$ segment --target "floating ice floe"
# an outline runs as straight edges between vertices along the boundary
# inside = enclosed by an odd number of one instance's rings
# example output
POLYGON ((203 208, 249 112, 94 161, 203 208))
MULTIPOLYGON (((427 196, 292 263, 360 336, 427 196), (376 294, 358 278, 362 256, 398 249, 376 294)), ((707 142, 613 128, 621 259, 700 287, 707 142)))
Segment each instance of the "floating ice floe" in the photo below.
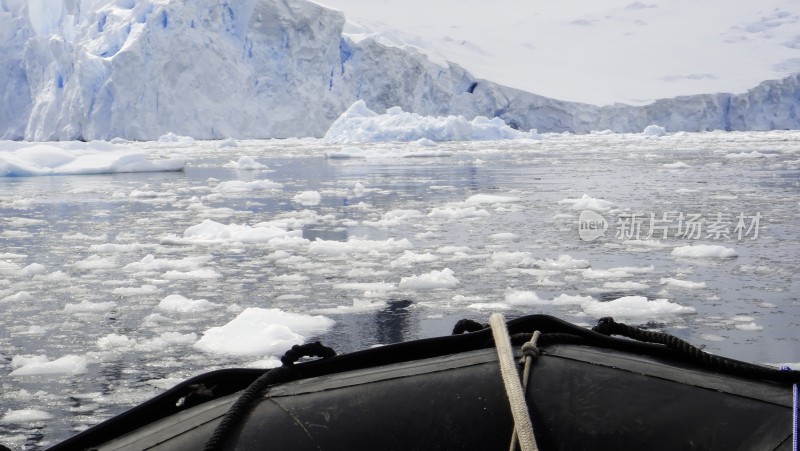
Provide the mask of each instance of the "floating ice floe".
POLYGON ((733 258, 739 256, 735 249, 730 248, 720 245, 710 245, 700 244, 698 245, 688 245, 675 248, 671 254, 676 257, 695 258, 733 258))
POLYGON ((75 304, 66 304, 64 307, 64 311, 70 313, 95 313, 108 311, 116 307, 117 305, 115 301, 99 302, 96 303, 85 300, 75 304))
POLYGON ((333 326, 334 321, 323 316, 314 316, 287 312, 277 309, 247 308, 235 318, 223 326, 210 328, 203 335, 193 346, 197 349, 209 353, 234 356, 256 357, 281 354, 296 344, 301 344, 309 337, 321 334, 329 330, 333 326))
POLYGON ((389 266, 393 268, 402 267, 411 267, 423 263, 427 263, 438 260, 439 257, 430 253, 426 253, 422 254, 407 250, 405 250, 403 255, 390 262, 389 266))
POLYGON ((465 203, 472 204, 488 204, 507 203, 511 203, 520 201, 520 197, 510 196, 495 195, 485 194, 477 194, 472 196, 471 196, 465 200, 465 203))
POLYGON ((33 300, 34 298, 29 292, 25 291, 20 291, 15 294, 0 298, 0 302, 25 302, 33 300))
POLYGON ((34 376, 57 375, 73 375, 87 373, 87 362, 86 358, 75 355, 67 355, 58 359, 51 361, 45 359, 36 359, 32 361, 26 361, 16 369, 9 374, 12 376, 34 376))
POLYGON ((409 290, 430 290, 444 288, 454 288, 459 284, 459 280, 454 276, 454 272, 447 267, 440 271, 433 270, 429 273, 400 278, 399 288, 409 290))
POLYGON ((178 313, 200 313, 212 310, 221 306, 220 304, 214 303, 204 299, 193 300, 177 294, 172 294, 161 300, 157 307, 161 310, 178 313))
POLYGON ((665 168, 670 169, 687 169, 691 166, 683 162, 679 161, 677 162, 672 163, 668 163, 661 165, 665 168))
POLYGON ((332 286, 336 289, 378 292, 386 292, 395 290, 396 286, 393 284, 385 282, 345 282, 341 283, 337 283, 332 286))
POLYGON ((157 141, 164 143, 194 143, 195 139, 191 137, 187 136, 183 136, 176 134, 172 132, 169 132, 160 136, 157 141))
POLYGON ((363 239, 352 237, 345 241, 331 241, 319 240, 311 242, 308 247, 308 252, 311 254, 324 257, 339 257, 357 254, 376 252, 396 252, 413 248, 413 244, 407 239, 394 240, 394 238, 390 238, 384 241, 363 239))
POLYGON ((652 124, 644 128, 642 134, 649 137, 659 137, 664 136, 668 133, 664 127, 654 124, 652 124))
POLYGON ((268 180, 257 180, 248 182, 237 180, 220 182, 213 190, 215 193, 228 194, 244 193, 270 191, 282 190, 283 186, 282 184, 268 180))
POLYGON ((188 271, 201 268, 207 262, 212 258, 209 256, 199 256, 187 257, 175 260, 158 258, 151 254, 148 254, 139 261, 127 264, 124 269, 128 271, 145 272, 156 272, 168 270, 177 270, 188 271))
POLYGON ((382 215, 380 220, 372 221, 366 220, 361 222, 362 224, 368 226, 385 228, 392 227, 412 222, 416 223, 424 216, 420 211, 411 209, 404 209, 402 210, 394 210, 388 211, 382 215))
POLYGON ((32 409, 16 409, 18 410, 8 409, 0 420, 0 424, 19 424, 41 422, 52 420, 54 416, 48 412, 32 409))
POLYGON ((231 138, 228 138, 221 140, 217 143, 217 147, 220 148, 234 148, 238 147, 238 144, 235 139, 231 138))
MULTIPOLYGON (((184 231, 182 239, 187 242, 194 243, 212 243, 233 242, 250 243, 267 242, 273 239, 302 236, 302 230, 292 231, 288 231, 283 228, 270 225, 262 225, 258 224, 254 226, 231 224, 227 225, 208 219, 199 224, 188 228, 184 231)), ((177 241, 182 240, 178 237, 177 241)))
POLYGON ((307 206, 311 206, 318 205, 321 201, 321 194, 317 191, 304 191, 297 194, 293 197, 293 201, 302 205, 307 206))
POLYGON ((331 307, 332 308, 325 308, 315 309, 312 313, 321 314, 353 314, 373 312, 386 308, 388 305, 385 301, 379 300, 368 300, 355 298, 351 305, 331 307))
POLYGON ((529 291, 511 291, 505 294, 505 302, 512 306, 518 307, 548 304, 549 301, 541 299, 535 292, 529 291))
POLYGON ((416 113, 404 112, 398 107, 389 108, 385 114, 379 114, 369 109, 363 100, 357 100, 329 128, 324 139, 330 143, 382 142, 393 141, 409 142, 424 139, 432 141, 462 141, 524 139, 537 139, 540 135, 534 130, 523 132, 511 128, 501 119, 496 117, 492 119, 480 116, 470 121, 462 116, 450 116, 442 117, 422 116, 416 113))
POLYGON ((130 297, 146 295, 153 294, 160 292, 160 289, 154 285, 145 284, 140 286, 132 287, 119 287, 112 290, 112 293, 119 296, 130 297))
POLYGON ((171 159, 151 160, 144 153, 131 149, 107 149, 108 144, 86 143, 85 148, 80 150, 68 149, 48 144, 33 144, 13 150, 0 150, 0 177, 11 177, 94 174, 137 172, 163 172, 180 171, 184 169, 185 161, 180 159, 171 159))
POLYGON ((511 232, 501 232, 499 233, 495 233, 488 236, 489 239, 496 242, 519 241, 519 235, 511 232))
POLYGON ((665 299, 656 299, 651 301, 643 296, 626 296, 610 301, 602 302, 598 301, 594 302, 589 302, 582 305, 583 311, 588 315, 594 317, 600 317, 631 318, 635 319, 644 318, 657 318, 662 316, 692 314, 697 311, 692 307, 683 306, 665 299))
POLYGON ((591 210, 599 212, 609 212, 617 206, 613 202, 597 198, 590 197, 584 193, 580 198, 574 199, 564 199, 557 202, 560 204, 569 204, 573 210, 591 210))
POLYGON ((594 297, 588 296, 575 295, 561 294, 553 299, 553 304, 558 305, 577 305, 581 306, 586 305, 591 305, 596 302, 598 302, 594 297))
POLYGON ((603 283, 602 287, 588 289, 589 292, 617 292, 640 291, 649 288, 649 285, 640 282, 628 281, 615 281, 611 282, 607 282, 603 283))
POLYGON ((659 282, 663 285, 667 285, 671 287, 692 289, 699 288, 705 288, 706 286, 705 282, 696 282, 678 279, 673 278, 669 277, 670 278, 662 278, 659 282))
POLYGON ((474 206, 463 207, 453 206, 446 206, 444 207, 435 207, 429 212, 428 217, 435 219, 450 220, 477 219, 484 218, 491 216, 489 212, 483 209, 478 208, 474 206))
POLYGON ((268 166, 257 162, 250 156, 242 156, 236 161, 232 161, 225 165, 225 167, 238 170, 245 171, 250 171, 267 170, 270 168, 268 166))
POLYGON ((732 159, 747 159, 764 158, 769 156, 757 151, 753 151, 748 153, 747 152, 735 153, 729 153, 725 155, 725 158, 732 159))

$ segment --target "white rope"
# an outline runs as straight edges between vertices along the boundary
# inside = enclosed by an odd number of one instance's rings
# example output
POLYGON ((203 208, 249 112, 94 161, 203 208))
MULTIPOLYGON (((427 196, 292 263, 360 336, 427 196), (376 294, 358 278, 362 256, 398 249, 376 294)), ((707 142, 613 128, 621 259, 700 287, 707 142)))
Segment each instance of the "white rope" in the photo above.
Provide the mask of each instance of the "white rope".
POLYGON ((491 327, 497 351, 500 368, 506 392, 509 400, 517 434, 522 451, 538 451, 524 393, 519 378, 515 364, 509 336, 503 315, 498 312, 490 316, 489 323, 491 327))
MULTIPOLYGON (((538 330, 533 333, 530 341, 523 346, 523 351, 526 354, 523 359, 524 361, 524 367, 522 379, 522 386, 523 396, 527 395, 527 388, 530 377, 530 370, 533 359, 532 355, 524 350, 529 346, 534 349, 537 349, 538 340, 541 334, 538 330)), ((517 451, 518 437, 516 427, 512 434, 512 436, 509 451, 517 451)))

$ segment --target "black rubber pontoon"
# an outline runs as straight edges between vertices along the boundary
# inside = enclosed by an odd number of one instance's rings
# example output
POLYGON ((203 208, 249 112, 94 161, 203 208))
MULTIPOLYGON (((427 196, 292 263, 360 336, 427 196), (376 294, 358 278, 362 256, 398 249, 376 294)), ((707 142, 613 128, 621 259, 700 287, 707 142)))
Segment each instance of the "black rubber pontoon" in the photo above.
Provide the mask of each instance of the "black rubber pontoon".
MULTIPOLYGON (((517 350, 535 329, 543 333, 525 396, 540 450, 791 450, 793 415, 792 384, 798 381, 798 372, 783 372, 741 362, 706 355, 679 340, 606 321, 594 332, 547 316, 533 314, 507 323, 517 350), (660 345, 607 336, 627 332, 660 345)), ((295 364, 290 362, 272 373, 276 380, 255 396, 232 427, 216 444, 217 449, 322 450, 508 449, 514 426, 490 331, 485 329, 465 334, 413 341, 295 364)), ((263 370, 232 369, 212 372, 194 378, 149 401, 51 448, 55 450, 97 449, 102 450, 201 450, 244 389, 265 374, 263 370)))

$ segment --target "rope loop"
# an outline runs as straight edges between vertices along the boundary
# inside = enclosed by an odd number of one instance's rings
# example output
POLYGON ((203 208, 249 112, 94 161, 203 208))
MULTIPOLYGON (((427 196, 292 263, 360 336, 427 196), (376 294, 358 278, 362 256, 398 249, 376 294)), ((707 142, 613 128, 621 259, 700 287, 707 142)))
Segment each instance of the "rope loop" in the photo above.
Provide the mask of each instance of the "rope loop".
POLYGON ((525 342, 522 346, 521 350, 525 356, 533 358, 537 358, 541 353, 538 347, 530 342, 525 342))
POLYGON ((335 351, 317 341, 301 345, 295 345, 281 357, 282 366, 267 371, 247 387, 236 400, 223 417, 205 444, 203 451, 217 451, 221 449, 233 431, 268 387, 275 384, 289 381, 296 378, 294 364, 303 357, 315 357, 328 358, 336 355, 335 351))
POLYGON ((476 321, 468 319, 460 319, 455 325, 452 332, 452 335, 458 335, 462 334, 466 332, 475 332, 484 329, 488 327, 488 325, 480 323, 476 321))
POLYGON ((327 358, 335 356, 336 352, 331 348, 323 345, 318 341, 301 345, 295 345, 290 349, 281 357, 281 361, 284 366, 292 366, 303 357, 314 357, 327 358))

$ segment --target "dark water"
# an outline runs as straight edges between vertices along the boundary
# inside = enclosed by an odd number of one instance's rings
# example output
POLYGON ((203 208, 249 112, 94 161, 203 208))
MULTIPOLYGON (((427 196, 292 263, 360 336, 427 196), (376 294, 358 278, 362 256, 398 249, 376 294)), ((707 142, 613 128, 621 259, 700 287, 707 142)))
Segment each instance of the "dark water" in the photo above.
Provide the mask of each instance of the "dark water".
POLYGON ((549 136, 540 142, 450 143, 431 148, 405 144, 362 145, 387 155, 410 152, 448 152, 448 156, 417 158, 326 159, 327 146, 315 141, 239 142, 239 147, 218 149, 214 142, 200 142, 176 148, 150 142, 140 146, 156 154, 184 156, 189 161, 185 172, 0 179, 0 352, 3 356, 1 397, 4 411, 30 409, 51 414, 52 420, 0 424, 5 443, 15 448, 39 449, 111 416, 189 376, 218 367, 249 365, 258 359, 204 354, 191 345, 210 328, 228 323, 247 306, 310 314, 348 305, 342 314, 325 313, 337 323, 318 338, 343 353, 374 345, 447 334, 459 318, 485 319, 497 309, 509 317, 542 312, 587 325, 597 320, 583 305, 553 303, 559 295, 590 295, 599 303, 625 296, 642 296, 696 309, 692 314, 673 314, 658 310, 621 319, 673 333, 712 352, 761 363, 798 362, 798 271, 800 264, 798 223, 800 155, 796 133, 677 135, 656 139, 620 135, 549 136), (759 236, 698 239, 675 237, 642 243, 615 237, 621 215, 671 213, 731 216, 731 231, 737 214, 760 215, 759 236), (225 241, 204 243, 181 241, 185 230, 208 219, 227 225, 282 224, 307 239, 344 243, 358 238, 373 248, 315 255, 306 244, 225 241), (51 361, 69 354, 85 358, 85 374, 11 377, 13 356, 46 355, 51 361), (614 204, 595 211, 611 224, 605 237, 589 242, 580 239, 577 222, 582 210, 564 201, 585 195, 614 204), (401 279, 449 268, 459 283, 454 287, 425 290, 400 286, 401 279), (181 313, 158 310, 158 303, 171 293, 222 305, 209 311, 181 313), (737 258, 680 258, 671 254, 676 247, 702 243, 735 249, 737 258), (282 190, 215 192, 221 182, 267 180, 283 184, 282 190), (245 154, 270 167, 270 171, 238 171, 224 166, 245 154), (113 334, 137 341, 136 347, 101 346, 101 339, 113 334), (305 190, 320 193, 320 203, 302 206, 294 197, 305 190), (184 268, 144 266, 141 262, 150 254, 158 261, 184 262, 184 268), (565 254, 590 266, 562 267, 547 262, 565 254), (539 300, 514 305, 506 295, 534 291, 539 300), (510 203, 491 198, 482 203, 463 203, 474 194, 513 197, 510 203), (390 289, 342 288, 344 283, 385 283, 390 289), (419 213, 392 221, 384 213, 415 209, 419 213), (692 288, 671 284, 670 279, 706 284, 692 288), (390 248, 385 243, 405 239, 411 248, 390 248), (379 306, 359 310, 353 299, 379 306), (212 271, 219 277, 205 278, 194 270, 212 271), (762 156, 740 156, 757 150, 762 156), (665 166, 682 161, 684 168, 665 166))

